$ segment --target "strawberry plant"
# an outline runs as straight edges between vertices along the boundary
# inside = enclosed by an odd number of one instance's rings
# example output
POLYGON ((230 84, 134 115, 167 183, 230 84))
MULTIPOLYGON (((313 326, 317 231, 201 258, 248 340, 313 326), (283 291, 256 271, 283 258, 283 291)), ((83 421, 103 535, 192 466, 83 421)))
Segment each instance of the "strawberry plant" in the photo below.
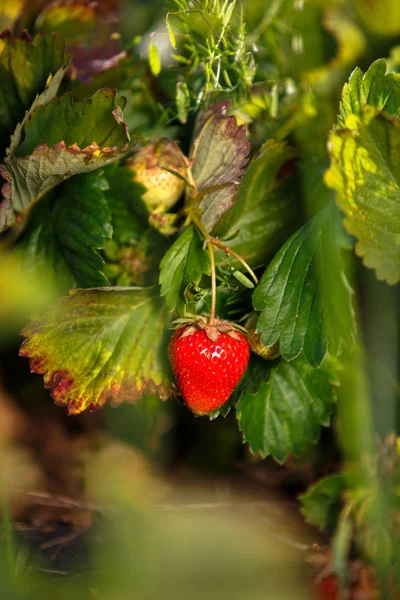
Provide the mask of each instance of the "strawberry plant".
MULTIPOLYGON (((73 415, 139 399, 180 402, 180 409, 213 420, 234 412, 241 437, 252 453, 284 462, 317 442, 335 414, 344 454, 354 460, 358 450, 374 455, 373 417, 369 412, 364 357, 368 368, 379 330, 365 326, 368 290, 385 295, 395 329, 398 325, 395 297, 400 275, 400 137, 399 10, 394 0, 374 0, 251 2, 170 0, 165 6, 155 3, 159 23, 144 22, 137 32, 131 4, 111 0, 97 3, 85 0, 21 3, 13 11, 0 7, 3 30, 0 40, 0 137, 2 192, 0 215, 2 277, 14 258, 20 282, 32 278, 44 301, 25 302, 20 356, 28 358, 31 371, 41 375, 55 402, 73 415), (350 437, 369 440, 348 450, 350 437)), ((354 539, 365 548, 365 527, 358 523, 360 490, 371 484, 334 474, 303 497, 303 511, 314 525, 339 524, 336 540, 345 557, 354 539), (345 504, 340 507, 340 498, 349 486, 345 504)), ((390 377, 396 380, 396 359, 390 361, 390 377)), ((383 342, 379 342, 375 356, 386 356, 383 342)), ((394 429, 393 419, 380 432, 394 429)), ((381 568, 393 565, 388 558, 381 568)))

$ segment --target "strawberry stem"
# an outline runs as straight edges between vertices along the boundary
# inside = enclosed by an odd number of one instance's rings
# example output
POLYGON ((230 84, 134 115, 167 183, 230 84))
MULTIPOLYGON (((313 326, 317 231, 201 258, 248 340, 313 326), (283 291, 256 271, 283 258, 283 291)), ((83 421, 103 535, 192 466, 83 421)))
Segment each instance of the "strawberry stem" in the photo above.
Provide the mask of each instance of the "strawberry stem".
POLYGON ((254 281, 257 286, 258 282, 258 278, 250 267, 242 257, 237 253, 233 250, 228 247, 216 238, 211 237, 210 240, 213 245, 223 250, 226 254, 234 257, 237 261, 241 263, 248 272, 254 281))
POLYGON ((210 256, 211 278, 211 309, 209 321, 209 326, 214 326, 215 321, 216 303, 216 272, 214 250, 213 245, 211 241, 208 241, 208 249, 210 256))
MULTIPOLYGON (((240 262, 250 275, 254 281, 257 286, 258 282, 258 279, 254 272, 244 259, 237 253, 224 244, 218 239, 211 236, 202 224, 200 219, 195 211, 189 210, 188 214, 191 219, 205 239, 210 245, 210 243, 214 246, 223 250, 227 255, 231 255, 239 262, 240 262)), ((215 262, 214 258, 213 256, 214 264, 215 262)))

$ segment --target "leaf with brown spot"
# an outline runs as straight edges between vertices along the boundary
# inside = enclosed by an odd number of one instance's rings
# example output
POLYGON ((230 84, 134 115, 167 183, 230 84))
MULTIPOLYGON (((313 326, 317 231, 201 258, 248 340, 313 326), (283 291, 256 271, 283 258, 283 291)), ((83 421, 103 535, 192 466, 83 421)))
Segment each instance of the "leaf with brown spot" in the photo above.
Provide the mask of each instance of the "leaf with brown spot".
POLYGON ((212 231, 223 215, 233 204, 238 191, 239 183, 247 162, 247 157, 250 150, 250 143, 245 139, 246 129, 244 125, 238 126, 235 116, 226 116, 227 102, 222 102, 213 107, 200 118, 201 128, 194 142, 192 152, 192 173, 196 186, 199 199, 197 206, 202 211, 202 223, 208 231, 212 231))
POLYGON ((157 288, 99 288, 76 291, 54 303, 40 319, 25 326, 21 333, 25 338, 20 350, 20 355, 30 358, 30 371, 44 375, 44 386, 52 389, 52 396, 57 404, 66 406, 70 414, 78 414, 86 409, 97 410, 108 401, 115 405, 125 401, 136 402, 144 393, 157 393, 161 399, 167 399, 171 392, 170 377, 167 353, 169 317, 168 312, 159 297, 157 288))
POLYGON ((48 102, 35 103, 21 125, 15 131, 9 152, 0 168, 2 175, 10 185, 5 191, 10 202, 15 216, 19 215, 24 219, 34 203, 52 188, 74 175, 95 170, 117 159, 128 149, 130 140, 127 129, 122 119, 122 111, 125 105, 125 98, 116 98, 116 91, 105 87, 95 93, 93 97, 74 103, 69 93, 48 102))
POLYGON ((347 232, 356 238, 355 253, 362 258, 365 266, 374 269, 378 279, 383 280, 392 285, 400 281, 400 179, 399 175, 400 159, 400 121, 370 106, 366 106, 361 109, 360 115, 351 114, 346 117, 346 129, 336 129, 331 134, 331 166, 324 176, 326 184, 336 191, 336 201, 344 215, 343 223, 347 232))

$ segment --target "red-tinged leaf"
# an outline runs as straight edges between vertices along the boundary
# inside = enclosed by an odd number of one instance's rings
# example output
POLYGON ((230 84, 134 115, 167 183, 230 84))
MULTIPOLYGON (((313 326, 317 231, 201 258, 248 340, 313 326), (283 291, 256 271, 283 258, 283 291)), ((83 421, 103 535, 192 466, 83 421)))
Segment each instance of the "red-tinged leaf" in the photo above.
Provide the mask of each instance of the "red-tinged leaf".
MULTIPOLYGON (((52 188, 74 175, 95 170, 120 157, 129 147, 130 138, 122 118, 123 98, 116 98, 116 91, 106 88, 99 91, 91 98, 74 103, 70 94, 66 94, 47 103, 35 103, 23 122, 16 129, 9 152, 0 168, 0 172, 9 184, 3 190, 13 209, 14 219, 18 214, 23 220, 33 204, 52 188)), ((11 223, 8 217, 3 226, 11 223)))
POLYGON ((213 104, 206 110, 200 113, 196 120, 194 134, 195 138, 197 138, 205 124, 210 118, 215 117, 221 118, 226 117, 230 104, 230 100, 223 100, 213 104))
POLYGON ((233 204, 238 191, 239 183, 247 162, 247 157, 250 150, 250 144, 246 139, 246 129, 244 125, 238 126, 235 116, 226 116, 228 102, 222 102, 209 109, 200 119, 200 128, 197 124, 198 135, 195 139, 192 151, 192 173, 199 197, 198 206, 202 213, 202 222, 208 231, 212 230, 226 211, 230 209, 233 204))
POLYGON ((85 82, 98 75, 115 67, 128 54, 121 47, 120 36, 113 35, 116 31, 115 27, 118 22, 115 3, 86 2, 81 0, 68 1, 62 0, 45 6, 37 19, 35 26, 37 30, 48 31, 58 34, 66 43, 68 52, 72 55, 72 64, 67 74, 71 79, 85 82))
POLYGON ((31 371, 43 375, 45 387, 52 388, 52 396, 57 404, 66 406, 69 414, 78 414, 86 409, 93 410, 99 409, 108 401, 115 405, 125 401, 137 402, 143 394, 158 394, 160 398, 167 399, 171 392, 167 351, 169 316, 155 288, 99 288, 73 291, 69 296, 59 300, 38 320, 27 325, 21 332, 25 339, 20 350, 20 355, 29 358, 31 371))

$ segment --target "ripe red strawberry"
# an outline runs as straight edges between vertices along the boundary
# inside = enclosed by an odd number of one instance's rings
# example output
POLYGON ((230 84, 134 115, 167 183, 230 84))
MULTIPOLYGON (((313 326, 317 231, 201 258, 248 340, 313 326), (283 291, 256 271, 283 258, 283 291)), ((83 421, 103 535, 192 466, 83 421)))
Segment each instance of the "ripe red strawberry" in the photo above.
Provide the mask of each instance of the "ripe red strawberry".
POLYGON ((188 407, 197 415, 204 415, 221 407, 228 399, 244 374, 248 363, 250 351, 246 337, 225 321, 216 321, 214 326, 207 325, 203 320, 193 324, 187 325, 176 330, 172 337, 169 348, 169 356, 178 385, 184 400, 188 407))

